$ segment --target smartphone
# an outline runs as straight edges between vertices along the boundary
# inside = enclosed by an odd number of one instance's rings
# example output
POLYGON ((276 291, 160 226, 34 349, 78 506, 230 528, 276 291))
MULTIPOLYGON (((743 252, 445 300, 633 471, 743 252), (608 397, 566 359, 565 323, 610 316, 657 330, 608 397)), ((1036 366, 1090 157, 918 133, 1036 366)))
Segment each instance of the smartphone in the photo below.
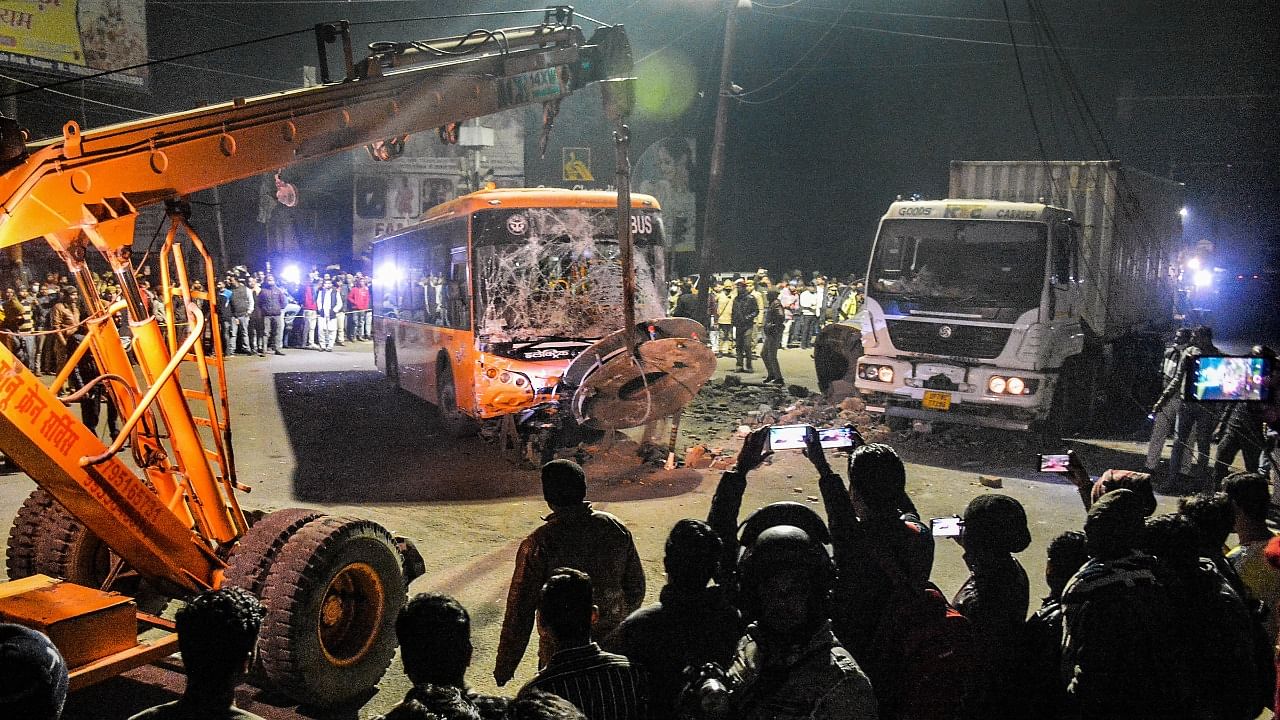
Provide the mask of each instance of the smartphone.
POLYGON ((935 537, 958 537, 962 534, 963 526, 963 519, 957 516, 934 518, 930 521, 931 534, 935 537))
MULTIPOLYGON (((773 451, 802 449, 806 446, 805 439, 807 431, 811 426, 804 424, 796 425, 776 425, 770 427, 769 438, 769 449, 773 451)), ((860 443, 861 437, 852 426, 817 429, 821 446, 825 449, 851 448, 860 443)))
POLYGON ((1069 471, 1068 467, 1070 458, 1069 454, 1039 454, 1039 471, 1045 473, 1065 473, 1069 471))
POLYGON ((1268 358, 1248 356, 1197 355, 1183 392, 1185 399, 1191 401, 1204 401, 1259 402, 1269 400, 1271 393, 1266 381, 1271 371, 1271 364, 1268 358))

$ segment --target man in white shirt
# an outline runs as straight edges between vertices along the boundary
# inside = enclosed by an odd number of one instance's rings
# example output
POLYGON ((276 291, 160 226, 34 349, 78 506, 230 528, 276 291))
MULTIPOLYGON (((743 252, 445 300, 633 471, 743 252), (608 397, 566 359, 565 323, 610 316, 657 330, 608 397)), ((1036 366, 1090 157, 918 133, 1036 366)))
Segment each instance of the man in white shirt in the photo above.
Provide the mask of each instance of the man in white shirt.
POLYGON ((342 317, 343 301, 340 291, 334 287, 332 279, 326 278, 316 299, 318 320, 320 331, 320 349, 324 352, 331 352, 337 335, 338 323, 342 317))
POLYGON ((817 323, 821 297, 812 286, 806 285, 799 295, 800 325, 797 331, 801 349, 808 349, 812 341, 817 323))

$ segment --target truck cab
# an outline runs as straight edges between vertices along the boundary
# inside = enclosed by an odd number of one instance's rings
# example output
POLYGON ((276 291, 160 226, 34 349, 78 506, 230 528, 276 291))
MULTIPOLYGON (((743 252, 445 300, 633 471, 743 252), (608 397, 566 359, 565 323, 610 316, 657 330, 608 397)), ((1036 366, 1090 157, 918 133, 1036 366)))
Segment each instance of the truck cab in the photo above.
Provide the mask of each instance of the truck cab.
POLYGON ((879 224, 868 269, 865 306, 859 315, 864 353, 856 362, 854 386, 865 396, 870 410, 891 417, 1023 430, 1048 417, 1060 368, 1068 357, 1082 353, 1085 338, 1080 311, 1084 299, 1075 222, 1070 211, 1042 203, 949 199, 933 201, 901 201, 893 203, 879 224))

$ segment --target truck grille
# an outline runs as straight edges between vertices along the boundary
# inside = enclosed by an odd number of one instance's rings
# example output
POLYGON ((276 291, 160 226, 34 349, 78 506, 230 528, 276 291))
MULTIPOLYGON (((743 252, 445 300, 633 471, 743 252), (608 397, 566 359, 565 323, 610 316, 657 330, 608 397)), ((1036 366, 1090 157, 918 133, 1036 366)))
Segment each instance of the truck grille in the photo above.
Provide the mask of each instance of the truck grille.
POLYGON ((951 328, 950 337, 942 337, 939 331, 944 324, 921 322, 888 320, 887 325, 889 336, 894 346, 902 351, 977 358, 993 358, 999 355, 1005 346, 1011 333, 1011 328, 996 328, 955 324, 946 326, 951 328))

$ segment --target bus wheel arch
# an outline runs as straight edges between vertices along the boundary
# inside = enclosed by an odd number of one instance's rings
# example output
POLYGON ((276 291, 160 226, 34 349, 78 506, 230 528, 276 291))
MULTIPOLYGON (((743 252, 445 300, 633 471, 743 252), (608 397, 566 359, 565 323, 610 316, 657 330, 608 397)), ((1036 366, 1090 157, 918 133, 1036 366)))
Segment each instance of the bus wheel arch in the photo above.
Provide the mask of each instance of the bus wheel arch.
POLYGON ((478 425, 459 408, 456 385, 451 362, 443 350, 437 357, 435 378, 436 406, 440 415, 441 423, 448 435, 459 437, 475 434, 478 425))

